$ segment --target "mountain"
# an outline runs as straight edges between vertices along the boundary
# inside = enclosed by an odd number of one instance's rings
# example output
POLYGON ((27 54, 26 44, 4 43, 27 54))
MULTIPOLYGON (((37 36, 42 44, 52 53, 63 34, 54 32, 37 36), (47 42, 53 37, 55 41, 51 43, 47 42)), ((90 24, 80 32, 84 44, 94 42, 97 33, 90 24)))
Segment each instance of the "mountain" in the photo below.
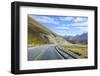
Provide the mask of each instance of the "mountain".
POLYGON ((67 41, 62 37, 58 35, 49 29, 44 26, 40 23, 35 20, 29 16, 28 17, 28 45, 29 47, 34 46, 48 44, 58 44, 56 43, 61 44, 71 44, 67 41))
POLYGON ((88 44, 88 33, 82 33, 84 34, 73 36, 64 36, 64 39, 74 44, 77 43, 84 44, 88 44))

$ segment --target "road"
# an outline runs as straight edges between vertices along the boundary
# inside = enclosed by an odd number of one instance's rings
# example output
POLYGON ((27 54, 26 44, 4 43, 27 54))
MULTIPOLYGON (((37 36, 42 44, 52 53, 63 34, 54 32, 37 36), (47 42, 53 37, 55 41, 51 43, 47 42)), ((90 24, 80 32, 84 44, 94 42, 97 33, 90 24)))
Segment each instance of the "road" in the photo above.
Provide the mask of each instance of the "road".
POLYGON ((78 58, 71 55, 68 53, 64 53, 61 49, 57 48, 57 45, 53 44, 48 45, 40 46, 36 47, 28 48, 28 61, 37 60, 51 60, 64 59, 75 59, 78 58))

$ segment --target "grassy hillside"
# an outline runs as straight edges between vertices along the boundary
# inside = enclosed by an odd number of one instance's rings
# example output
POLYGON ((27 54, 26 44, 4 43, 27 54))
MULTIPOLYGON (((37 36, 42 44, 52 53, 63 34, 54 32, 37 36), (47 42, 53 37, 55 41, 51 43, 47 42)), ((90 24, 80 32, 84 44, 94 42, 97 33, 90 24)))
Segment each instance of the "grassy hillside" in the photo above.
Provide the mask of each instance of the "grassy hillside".
POLYGON ((45 27, 41 24, 36 21, 30 17, 28 15, 28 45, 29 47, 32 46, 36 46, 38 45, 49 44, 57 42, 55 40, 56 34, 52 32, 52 31, 45 27))

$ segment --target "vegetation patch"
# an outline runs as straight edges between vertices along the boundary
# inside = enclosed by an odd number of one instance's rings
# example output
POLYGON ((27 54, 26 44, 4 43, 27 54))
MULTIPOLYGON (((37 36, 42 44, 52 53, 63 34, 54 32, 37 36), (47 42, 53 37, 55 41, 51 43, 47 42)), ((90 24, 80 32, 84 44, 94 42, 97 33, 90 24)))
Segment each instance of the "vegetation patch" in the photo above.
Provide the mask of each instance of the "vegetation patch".
POLYGON ((80 45, 82 46, 70 45, 71 46, 65 45, 61 45, 61 48, 66 51, 70 51, 74 53, 75 54, 76 54, 82 58, 87 58, 88 56, 88 49, 86 45, 85 46, 83 45, 84 46, 80 45))

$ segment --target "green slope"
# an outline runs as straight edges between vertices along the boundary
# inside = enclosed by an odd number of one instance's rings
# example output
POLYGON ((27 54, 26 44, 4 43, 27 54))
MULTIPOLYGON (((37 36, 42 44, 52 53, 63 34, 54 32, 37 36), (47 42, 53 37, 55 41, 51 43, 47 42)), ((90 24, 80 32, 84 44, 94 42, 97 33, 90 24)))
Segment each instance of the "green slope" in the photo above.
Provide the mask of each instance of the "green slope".
POLYGON ((45 27, 41 24, 36 21, 30 17, 28 15, 28 45, 30 46, 34 46, 46 44, 50 44, 55 42, 55 39, 54 39, 56 35, 56 34, 52 32, 52 31, 45 27))
POLYGON ((54 34, 55 36, 54 32, 53 32, 47 28, 45 27, 41 24, 30 17, 28 15, 28 27, 34 31, 41 32, 41 33, 50 34, 54 34), (37 30, 38 30, 39 31, 37 31, 37 30))

